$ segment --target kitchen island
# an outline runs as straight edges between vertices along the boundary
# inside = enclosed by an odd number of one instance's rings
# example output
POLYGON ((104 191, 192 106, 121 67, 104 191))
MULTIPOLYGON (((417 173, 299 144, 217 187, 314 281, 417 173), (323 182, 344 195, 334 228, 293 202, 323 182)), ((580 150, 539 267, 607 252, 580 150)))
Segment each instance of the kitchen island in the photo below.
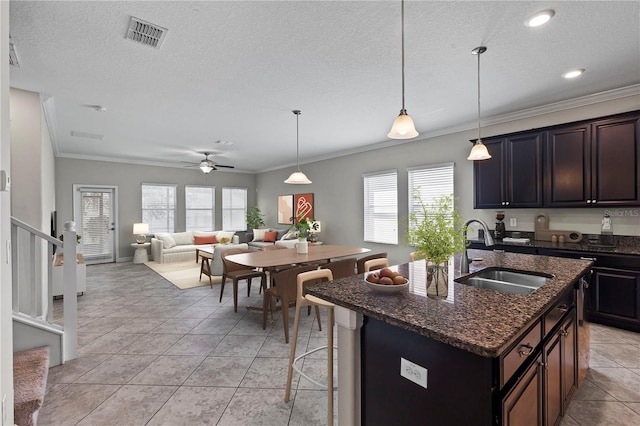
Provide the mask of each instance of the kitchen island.
POLYGON ((409 291, 398 294, 379 294, 368 288, 360 275, 309 287, 308 292, 336 304, 336 320, 338 324, 339 424, 407 424, 419 422, 431 424, 508 424, 521 416, 550 417, 556 404, 542 403, 543 387, 558 388, 568 402, 572 394, 568 379, 569 373, 565 360, 574 355, 573 370, 577 385, 578 363, 585 369, 587 360, 578 361, 579 346, 576 305, 580 297, 574 289, 582 276, 588 273, 591 261, 470 250, 470 257, 484 257, 484 261, 471 263, 470 274, 491 266, 556 275, 549 282, 530 295, 505 294, 453 282, 460 276, 458 262, 450 265, 448 298, 441 300, 426 298, 426 270, 424 260, 400 265, 393 268, 409 279, 409 291), (555 381, 544 365, 557 361, 565 372, 555 381), (562 344, 561 338, 569 338, 569 344, 562 344), (413 374, 415 380, 404 378, 413 374), (401 364, 405 374, 401 377, 401 364))

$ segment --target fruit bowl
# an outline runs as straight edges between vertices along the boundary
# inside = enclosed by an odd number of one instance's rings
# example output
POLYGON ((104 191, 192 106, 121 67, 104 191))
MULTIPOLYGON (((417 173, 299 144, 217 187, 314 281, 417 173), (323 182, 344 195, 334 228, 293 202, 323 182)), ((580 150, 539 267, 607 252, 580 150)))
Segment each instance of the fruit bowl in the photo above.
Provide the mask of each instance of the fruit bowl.
POLYGON ((372 282, 367 279, 372 275, 377 275, 379 271, 373 271, 366 275, 364 280, 366 285, 371 289, 377 292, 384 293, 398 293, 403 291, 407 289, 409 285, 409 281, 405 278, 401 277, 406 281, 402 284, 381 284, 372 282))

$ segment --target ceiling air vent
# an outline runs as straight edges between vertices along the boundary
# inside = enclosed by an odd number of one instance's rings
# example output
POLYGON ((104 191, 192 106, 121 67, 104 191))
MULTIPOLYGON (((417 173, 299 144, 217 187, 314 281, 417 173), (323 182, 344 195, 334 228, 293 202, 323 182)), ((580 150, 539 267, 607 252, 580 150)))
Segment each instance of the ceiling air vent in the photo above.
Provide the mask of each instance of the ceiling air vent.
POLYGON ((15 48, 15 46, 13 42, 10 37, 9 44, 9 62, 11 66, 16 66, 14 67, 20 68, 20 66, 15 48))
POLYGON ((130 22, 129 27, 125 38, 133 41, 158 49, 160 48, 166 36, 167 29, 159 26, 139 19, 132 16, 130 22))

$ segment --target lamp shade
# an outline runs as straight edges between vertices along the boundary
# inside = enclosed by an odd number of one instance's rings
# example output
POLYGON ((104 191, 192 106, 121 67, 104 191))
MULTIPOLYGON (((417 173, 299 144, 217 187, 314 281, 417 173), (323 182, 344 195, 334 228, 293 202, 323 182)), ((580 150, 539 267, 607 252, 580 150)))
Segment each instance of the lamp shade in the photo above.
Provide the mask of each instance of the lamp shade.
POLYGON ((402 110, 399 115, 394 122, 390 131, 387 136, 392 139, 410 139, 418 136, 418 132, 416 131, 414 123, 411 117, 407 114, 405 110, 402 110))
POLYGON ((474 145, 467 159, 468 160, 483 160, 490 159, 491 157, 486 146, 482 142, 480 139, 474 145))
POLYGON ((310 184, 313 182, 308 179, 304 173, 299 170, 297 170, 290 175, 289 178, 284 181, 284 183, 291 184, 310 184))
POLYGON ((213 170, 213 168, 208 162, 202 161, 199 167, 203 173, 207 174, 213 170))
POLYGON ((149 232, 149 224, 143 223, 134 223, 133 228, 133 234, 135 235, 148 234, 149 232))

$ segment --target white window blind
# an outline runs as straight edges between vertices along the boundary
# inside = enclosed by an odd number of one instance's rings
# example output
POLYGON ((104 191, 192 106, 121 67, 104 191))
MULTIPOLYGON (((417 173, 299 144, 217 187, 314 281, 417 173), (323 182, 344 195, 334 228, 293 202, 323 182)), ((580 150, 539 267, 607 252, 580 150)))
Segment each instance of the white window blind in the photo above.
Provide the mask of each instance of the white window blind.
POLYGON ((176 190, 176 185, 158 184, 142 184, 142 223, 149 223, 150 233, 170 232, 174 232, 175 226, 176 190))
POLYGON ((86 258, 100 257, 106 254, 111 254, 113 249, 112 235, 110 230, 112 221, 111 214, 112 209, 111 206, 112 201, 111 192, 107 192, 89 191, 81 190, 81 214, 82 226, 80 233, 82 236, 82 252, 86 258))
POLYGON ((185 203, 186 231, 211 231, 215 230, 215 187, 207 186, 195 186, 185 185, 185 203))
POLYGON ((454 196, 454 163, 445 163, 408 169, 408 180, 409 214, 414 213, 418 219, 422 217, 422 209, 416 196, 420 198, 427 208, 432 205, 434 201, 442 196, 454 196))
POLYGON ((398 244, 397 183, 397 170, 381 172, 363 175, 364 183, 364 241, 371 242, 391 244, 398 244))
POLYGON ((246 230, 247 194, 247 188, 222 188, 222 202, 223 230, 230 231, 242 231, 246 230))

